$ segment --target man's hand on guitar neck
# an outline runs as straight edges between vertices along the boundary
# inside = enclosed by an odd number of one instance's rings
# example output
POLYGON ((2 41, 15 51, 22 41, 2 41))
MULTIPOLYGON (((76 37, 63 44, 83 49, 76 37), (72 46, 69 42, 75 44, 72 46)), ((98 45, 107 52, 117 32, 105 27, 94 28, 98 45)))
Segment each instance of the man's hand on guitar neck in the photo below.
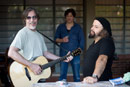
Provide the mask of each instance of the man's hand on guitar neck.
POLYGON ((38 75, 42 73, 42 69, 41 69, 40 65, 33 63, 32 62, 29 66, 29 69, 36 75, 38 75))
POLYGON ((66 60, 63 61, 65 62, 70 62, 73 58, 73 56, 68 54, 70 54, 70 51, 66 54, 69 55, 66 59, 66 60))

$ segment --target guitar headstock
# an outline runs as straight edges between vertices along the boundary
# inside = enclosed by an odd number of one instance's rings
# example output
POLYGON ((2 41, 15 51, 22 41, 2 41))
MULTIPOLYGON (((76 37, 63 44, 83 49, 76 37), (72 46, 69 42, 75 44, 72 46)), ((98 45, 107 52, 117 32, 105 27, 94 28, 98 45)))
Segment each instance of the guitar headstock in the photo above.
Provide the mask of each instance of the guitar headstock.
POLYGON ((81 54, 81 49, 79 48, 77 49, 73 51, 72 51, 71 55, 73 56, 77 56, 77 55, 81 54))

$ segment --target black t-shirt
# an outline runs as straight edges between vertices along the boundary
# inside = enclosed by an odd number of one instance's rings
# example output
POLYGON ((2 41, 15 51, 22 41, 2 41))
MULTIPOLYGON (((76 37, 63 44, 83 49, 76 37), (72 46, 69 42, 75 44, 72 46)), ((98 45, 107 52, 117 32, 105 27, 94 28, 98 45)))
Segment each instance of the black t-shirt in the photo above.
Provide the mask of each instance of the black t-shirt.
POLYGON ((111 77, 112 79, 112 73, 111 68, 114 55, 115 50, 115 46, 112 38, 103 38, 96 43, 93 42, 88 49, 86 53, 86 55, 84 59, 83 68, 83 75, 84 77, 88 76, 92 76, 93 73, 95 68, 96 61, 100 54, 101 56, 102 54, 108 56, 108 58, 106 66, 104 71, 99 79, 99 81, 106 81, 110 79, 111 77))

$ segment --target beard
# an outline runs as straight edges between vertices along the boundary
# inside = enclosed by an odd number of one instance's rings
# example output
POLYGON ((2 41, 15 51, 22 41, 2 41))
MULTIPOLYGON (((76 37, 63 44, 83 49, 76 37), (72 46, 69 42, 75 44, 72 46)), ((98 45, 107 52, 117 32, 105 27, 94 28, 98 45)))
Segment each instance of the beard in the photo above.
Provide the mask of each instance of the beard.
POLYGON ((98 37, 98 36, 103 37, 107 35, 104 35, 104 30, 100 31, 97 35, 94 31, 91 30, 89 34, 88 33, 88 38, 91 38, 89 39, 93 38, 98 37))
POLYGON ((36 30, 36 24, 37 26, 36 22, 33 22, 29 23, 29 29, 34 30, 36 30))
POLYGON ((94 38, 95 36, 95 32, 91 30, 89 34, 88 33, 88 38, 94 38))
POLYGON ((36 28, 36 26, 31 26, 30 28, 31 30, 35 30, 36 28))

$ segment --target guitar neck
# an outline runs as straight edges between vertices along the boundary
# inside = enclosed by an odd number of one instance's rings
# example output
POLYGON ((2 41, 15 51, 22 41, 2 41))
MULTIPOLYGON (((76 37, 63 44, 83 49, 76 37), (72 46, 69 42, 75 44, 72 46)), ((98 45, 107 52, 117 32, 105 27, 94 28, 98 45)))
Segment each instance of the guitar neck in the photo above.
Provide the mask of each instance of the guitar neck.
POLYGON ((50 62, 41 66, 43 70, 56 64, 64 60, 71 55, 71 56, 75 56, 80 54, 81 53, 81 49, 77 49, 68 55, 64 56, 60 58, 50 62))
POLYGON ((50 62, 41 66, 43 70, 49 67, 51 67, 56 64, 66 59, 66 56, 65 56, 63 57, 62 57, 53 61, 50 62))

